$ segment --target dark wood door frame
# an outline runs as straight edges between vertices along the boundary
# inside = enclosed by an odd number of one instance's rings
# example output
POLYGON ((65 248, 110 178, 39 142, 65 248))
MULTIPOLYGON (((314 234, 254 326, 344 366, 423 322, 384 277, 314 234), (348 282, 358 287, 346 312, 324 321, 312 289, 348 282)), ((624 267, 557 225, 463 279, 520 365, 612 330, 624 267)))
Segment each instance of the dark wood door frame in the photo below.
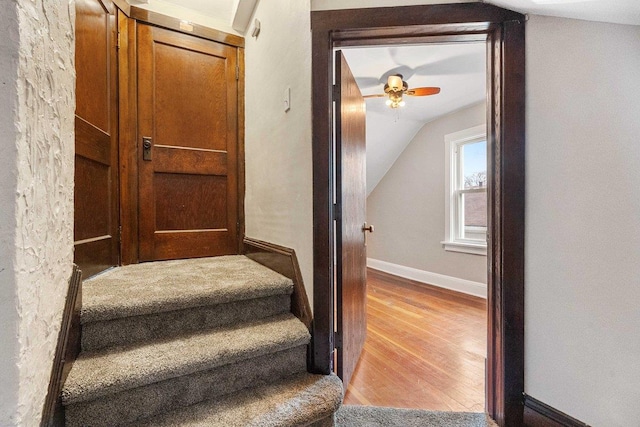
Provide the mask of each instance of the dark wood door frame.
POLYGON ((314 313, 312 355, 312 367, 315 372, 329 374, 333 369, 334 332, 334 193, 333 170, 334 159, 333 134, 333 66, 332 51, 337 46, 415 43, 421 41, 458 42, 480 40, 487 41, 487 125, 489 181, 488 200, 489 210, 488 287, 487 412, 502 426, 522 426, 524 381, 524 218, 525 78, 525 16, 484 3, 419 6, 323 11, 312 12, 313 146, 314 313))
POLYGON ((138 164, 140 153, 140 142, 137 137, 137 118, 138 114, 137 95, 137 75, 138 71, 137 56, 137 27, 140 23, 168 29, 173 31, 232 46, 237 49, 238 78, 237 91, 237 110, 238 114, 237 133, 238 211, 238 253, 243 252, 242 239, 245 227, 244 210, 245 177, 244 154, 244 109, 245 104, 244 89, 245 81, 244 38, 194 23, 186 24, 179 19, 146 10, 129 4, 124 0, 113 0, 118 8, 118 60, 120 65, 118 78, 119 82, 119 110, 121 119, 119 124, 120 204, 121 265, 134 264, 139 262, 139 200, 138 164))

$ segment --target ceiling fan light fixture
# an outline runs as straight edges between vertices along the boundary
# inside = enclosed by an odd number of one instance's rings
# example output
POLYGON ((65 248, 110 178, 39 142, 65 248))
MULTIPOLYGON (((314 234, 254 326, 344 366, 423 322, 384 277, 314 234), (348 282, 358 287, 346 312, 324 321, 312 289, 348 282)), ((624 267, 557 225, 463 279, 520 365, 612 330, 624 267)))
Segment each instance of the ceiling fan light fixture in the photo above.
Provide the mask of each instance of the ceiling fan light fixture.
POLYGON ((401 91, 405 88, 404 87, 406 84, 403 80, 401 75, 393 75, 389 76, 387 84, 390 89, 395 92, 401 91))
POLYGON ((414 96, 425 96, 434 95, 440 93, 440 87, 420 87, 409 90, 409 87, 407 82, 403 80, 403 76, 401 74, 389 75, 387 81, 384 85, 384 94, 366 95, 365 98, 374 98, 385 97, 389 98, 385 101, 386 105, 393 109, 406 106, 406 104, 403 100, 403 95, 414 96))

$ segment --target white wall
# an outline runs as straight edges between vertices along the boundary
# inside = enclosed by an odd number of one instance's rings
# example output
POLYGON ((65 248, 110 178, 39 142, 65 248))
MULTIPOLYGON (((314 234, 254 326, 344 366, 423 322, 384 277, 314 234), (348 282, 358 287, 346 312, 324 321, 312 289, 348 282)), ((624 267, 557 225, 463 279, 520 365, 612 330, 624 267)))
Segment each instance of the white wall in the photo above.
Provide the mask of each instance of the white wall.
POLYGON ((1 164, 0 215, 0 275, 2 286, 0 303, 2 374, 0 426, 38 426, 48 386, 64 301, 71 272, 73 244, 73 179, 75 84, 74 61, 74 3, 37 0, 11 0, 4 2, 0 22, 0 70, 2 101, 0 105, 1 164))
POLYGON ((640 426, 640 250, 640 70, 640 27, 532 16, 527 26, 527 103, 526 272, 525 281, 526 303, 526 362, 525 367, 526 393, 593 426, 640 426))
POLYGON ((375 226, 375 232, 368 237, 367 257, 425 271, 486 284, 487 268, 487 258, 484 256, 445 251, 441 243, 445 238, 445 135, 486 123, 486 110, 483 102, 451 113, 426 124, 420 129, 367 199, 367 221, 375 226))
MULTIPOLYGON (((640 164, 639 125, 640 36, 638 27, 613 25, 532 16, 527 28, 527 99, 526 340, 526 391, 534 397, 594 426, 629 426, 640 421, 639 369, 640 343, 636 336, 640 326, 640 256, 640 199, 638 189, 640 164)), ((279 111, 279 94, 287 79, 307 85, 310 78, 307 29, 284 12, 295 5, 282 1, 277 22, 293 26, 279 39, 248 40, 248 57, 247 118, 248 235, 267 240, 279 236, 279 243, 292 246, 302 255, 306 285, 311 290, 310 136, 305 132, 301 138, 286 135, 284 124, 289 118, 279 111), (298 199, 305 201, 307 213, 301 217, 287 209, 298 199), (266 56, 270 52, 284 64, 278 68, 266 56), (283 181, 287 174, 301 174, 288 184, 283 181), (292 67, 283 66, 297 56, 292 67), (294 171, 281 169, 300 164, 294 171), (258 91, 261 82, 268 93, 258 91), (255 74, 255 66, 265 67, 255 74)), ((297 99, 294 91, 294 110, 309 127, 310 103, 305 99, 297 99)), ((314 9, 346 7, 344 2, 314 0, 314 9)), ((377 0, 358 3, 362 8, 379 5, 377 0)), ((297 134, 303 126, 295 126, 290 131, 297 134)), ((262 4, 260 14, 270 13, 262 4)))
POLYGON ((310 12, 309 0, 271 0, 259 2, 255 15, 261 22, 261 32, 258 38, 246 37, 246 236, 275 243, 295 249, 299 260, 309 299, 313 298, 312 199, 311 118, 311 61, 310 12), (291 87, 291 110, 285 113, 283 107, 283 92, 287 87, 291 87))

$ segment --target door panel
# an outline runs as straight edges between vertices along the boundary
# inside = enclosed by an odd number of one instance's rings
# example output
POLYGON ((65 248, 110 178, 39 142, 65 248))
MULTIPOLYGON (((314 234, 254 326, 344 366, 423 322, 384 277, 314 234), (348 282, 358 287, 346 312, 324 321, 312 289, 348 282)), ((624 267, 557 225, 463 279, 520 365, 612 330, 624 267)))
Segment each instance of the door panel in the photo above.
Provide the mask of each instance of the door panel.
POLYGON ((74 260, 83 272, 85 278, 118 264, 119 258, 118 223, 117 126, 117 108, 116 9, 112 3, 95 0, 76 0, 76 93, 75 146, 74 235, 75 247, 74 260))
POLYGON ((237 253, 238 190, 237 157, 237 111, 236 48, 146 25, 138 25, 138 124, 140 203, 140 261, 222 255, 237 253), (142 140, 151 137, 151 159, 143 160, 142 140))
POLYGON ((361 354, 366 336, 366 256, 365 239, 363 227, 366 220, 366 173, 365 168, 366 152, 365 133, 366 117, 365 102, 342 53, 338 51, 336 55, 336 81, 339 96, 336 101, 336 183, 337 202, 341 210, 336 224, 337 256, 337 282, 336 287, 337 319, 338 351, 338 374, 347 386, 361 354))

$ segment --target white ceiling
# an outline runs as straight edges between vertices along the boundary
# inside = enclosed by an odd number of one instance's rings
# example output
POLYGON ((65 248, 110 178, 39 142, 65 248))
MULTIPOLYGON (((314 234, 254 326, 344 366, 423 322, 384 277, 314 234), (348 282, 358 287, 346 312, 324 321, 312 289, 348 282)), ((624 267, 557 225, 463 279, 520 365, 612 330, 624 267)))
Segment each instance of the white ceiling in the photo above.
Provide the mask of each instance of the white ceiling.
POLYGON ((311 10, 322 10, 379 7, 384 7, 449 3, 474 2, 482 1, 524 13, 545 15, 587 20, 625 24, 640 25, 640 0, 634 0, 466 0, 338 0, 311 0, 311 10))
POLYGON ((233 16, 238 2, 237 0, 162 0, 162 1, 186 8, 194 10, 204 15, 217 18, 230 24, 233 20, 233 16))
POLYGON ((640 0, 488 0, 485 2, 524 13, 553 16, 594 21, 636 25, 640 25, 640 0))
POLYGON ((416 134, 426 123, 451 112, 482 101, 486 98, 485 56, 486 48, 485 43, 468 43, 466 44, 433 44, 417 46, 351 48, 342 50, 361 90, 364 95, 383 93, 383 85, 389 75, 398 73, 403 75, 410 88, 426 86, 436 86, 441 88, 440 94, 426 97, 413 97, 405 96, 406 106, 396 109, 392 109, 385 105, 386 98, 367 98, 367 188, 368 194, 373 190, 416 134))

